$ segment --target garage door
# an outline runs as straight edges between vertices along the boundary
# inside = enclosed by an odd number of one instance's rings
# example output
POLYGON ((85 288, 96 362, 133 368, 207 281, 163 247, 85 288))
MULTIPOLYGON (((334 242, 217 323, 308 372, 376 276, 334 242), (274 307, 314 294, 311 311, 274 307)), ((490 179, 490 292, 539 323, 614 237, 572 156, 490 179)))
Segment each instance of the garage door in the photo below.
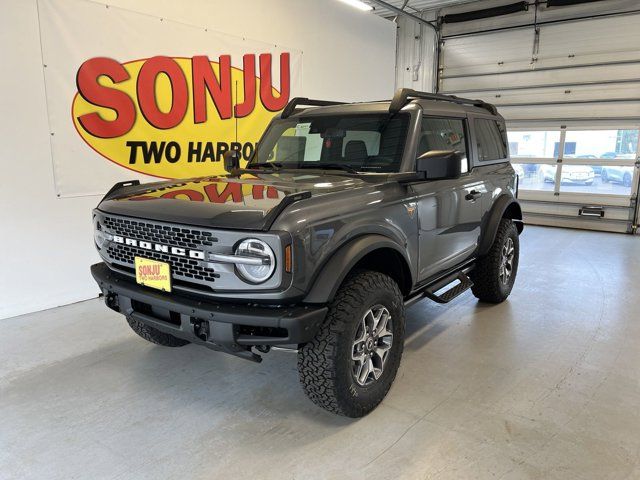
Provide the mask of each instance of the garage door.
POLYGON ((638 134, 640 126, 640 13, 637 2, 591 2, 583 5, 555 6, 551 2, 538 5, 523 4, 521 12, 475 21, 462 21, 450 16, 452 22, 443 24, 440 46, 438 87, 440 92, 482 99, 496 104, 507 120, 512 161, 520 176, 520 194, 527 223, 576 227, 625 232, 635 231, 638 187, 638 134))

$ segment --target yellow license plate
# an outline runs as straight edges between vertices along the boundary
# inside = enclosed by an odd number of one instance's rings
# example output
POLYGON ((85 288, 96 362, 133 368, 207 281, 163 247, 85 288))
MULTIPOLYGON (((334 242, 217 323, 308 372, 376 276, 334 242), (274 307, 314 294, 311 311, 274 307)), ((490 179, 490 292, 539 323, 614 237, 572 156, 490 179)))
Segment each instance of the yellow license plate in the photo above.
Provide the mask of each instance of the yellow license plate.
POLYGON ((171 278, 170 265, 167 263, 141 257, 135 257, 134 261, 136 276, 136 280, 139 284, 164 291, 171 292, 171 278))

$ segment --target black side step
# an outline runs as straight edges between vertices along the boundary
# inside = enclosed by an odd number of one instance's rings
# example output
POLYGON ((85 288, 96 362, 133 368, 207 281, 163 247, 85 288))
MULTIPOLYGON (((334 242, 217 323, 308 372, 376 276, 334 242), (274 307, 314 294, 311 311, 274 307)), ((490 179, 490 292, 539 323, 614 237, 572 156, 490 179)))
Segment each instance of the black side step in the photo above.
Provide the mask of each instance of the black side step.
POLYGON ((448 303, 472 287, 473 283, 466 273, 460 272, 447 277, 427 288, 424 293, 425 296, 438 303, 448 303), (435 292, 457 281, 459 282, 447 290, 437 296, 435 292))

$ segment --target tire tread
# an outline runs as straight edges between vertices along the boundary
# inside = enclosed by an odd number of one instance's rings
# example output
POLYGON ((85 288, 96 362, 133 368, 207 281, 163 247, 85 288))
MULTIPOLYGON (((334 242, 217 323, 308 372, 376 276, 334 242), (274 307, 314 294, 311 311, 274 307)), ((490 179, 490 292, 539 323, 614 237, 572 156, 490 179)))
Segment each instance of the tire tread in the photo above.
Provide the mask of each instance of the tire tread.
POLYGON ((143 339, 155 344, 168 347, 180 347, 189 344, 190 342, 160 331, 141 322, 130 317, 127 317, 127 321, 132 330, 143 339))
MULTIPOLYGON (((313 340, 301 348, 298 357, 298 365, 299 377, 306 395, 315 404, 331 412, 348 417, 361 417, 375 408, 385 396, 393 382, 395 373, 379 398, 373 398, 368 404, 355 407, 341 394, 336 373, 341 365, 337 365, 338 339, 343 335, 354 315, 362 306, 362 300, 368 292, 380 289, 393 292, 401 305, 403 318, 399 319, 404 330, 404 309, 403 298, 398 286, 390 277, 379 272, 363 271, 350 276, 340 288, 331 304, 326 318, 313 340)), ((396 354, 402 355, 403 334, 399 340, 400 344, 396 354)))
MULTIPOLYGON (((519 249, 518 242, 518 232, 512 220, 503 218, 500 223, 493 243, 487 254, 482 257, 477 261, 474 269, 470 272, 470 276, 474 284, 472 287, 473 294, 481 301, 491 303, 500 303, 506 299, 511 290, 504 292, 497 274, 501 258, 501 254, 502 246, 508 236, 513 236, 517 254, 519 249)), ((516 269, 513 273, 513 281, 517 272, 517 256, 516 258, 516 269)))

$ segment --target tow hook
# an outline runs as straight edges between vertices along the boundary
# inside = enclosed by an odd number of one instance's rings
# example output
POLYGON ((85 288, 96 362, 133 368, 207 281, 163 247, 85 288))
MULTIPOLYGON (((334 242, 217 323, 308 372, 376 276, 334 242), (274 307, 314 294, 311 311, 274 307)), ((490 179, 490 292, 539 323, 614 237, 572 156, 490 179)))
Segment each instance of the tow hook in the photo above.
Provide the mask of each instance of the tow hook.
POLYGON ((192 319, 193 326, 195 335, 199 338, 204 341, 208 341, 210 334, 209 322, 205 320, 196 319, 192 319))
POLYGON ((110 292, 105 296, 105 304, 110 308, 117 312, 121 311, 120 310, 118 302, 118 298, 117 294, 110 292))
MULTIPOLYGON (((251 351, 250 347, 242 347, 236 344, 226 344, 223 342, 216 341, 211 334, 211 326, 209 321, 191 317, 191 323, 193 326, 194 334, 201 340, 208 343, 213 350, 221 350, 227 353, 258 363, 262 362, 262 357, 259 355, 251 351)), ((262 353, 266 353, 270 348, 269 346, 261 346, 262 350, 258 349, 262 353)), ((214 326, 214 337, 215 335, 215 324, 214 326)))

